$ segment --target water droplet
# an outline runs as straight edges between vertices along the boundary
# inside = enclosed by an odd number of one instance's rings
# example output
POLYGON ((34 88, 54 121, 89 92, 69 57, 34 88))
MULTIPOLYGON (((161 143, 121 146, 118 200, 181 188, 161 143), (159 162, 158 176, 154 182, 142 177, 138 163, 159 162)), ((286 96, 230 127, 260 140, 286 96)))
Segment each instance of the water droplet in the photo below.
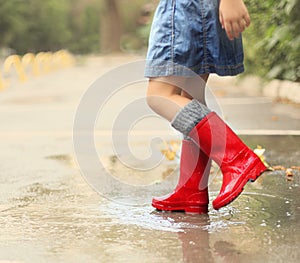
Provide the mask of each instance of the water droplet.
POLYGON ((284 203, 288 204, 291 202, 287 201, 284 203))

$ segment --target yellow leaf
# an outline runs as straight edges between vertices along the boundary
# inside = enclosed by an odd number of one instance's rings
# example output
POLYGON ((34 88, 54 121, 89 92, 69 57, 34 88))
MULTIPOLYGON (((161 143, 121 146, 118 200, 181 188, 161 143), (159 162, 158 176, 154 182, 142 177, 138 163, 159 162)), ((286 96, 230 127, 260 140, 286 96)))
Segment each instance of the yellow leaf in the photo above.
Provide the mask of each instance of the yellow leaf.
POLYGON ((162 149, 161 152, 165 157, 168 160, 173 161, 176 157, 176 152, 180 149, 180 145, 176 140, 175 142, 174 140, 169 142, 165 141, 164 142, 166 149, 162 149))
POLYGON ((171 161, 175 159, 176 155, 176 152, 169 150, 161 150, 162 153, 166 158, 167 159, 171 161))
POLYGON ((171 140, 173 141, 169 141, 171 142, 169 143, 172 149, 172 150, 176 152, 180 150, 180 143, 177 141, 171 140))
POLYGON ((265 161, 265 155, 264 157, 265 150, 266 149, 262 148, 259 144, 255 150, 254 148, 254 153, 258 156, 263 163, 268 169, 272 169, 269 164, 265 161))
POLYGON ((286 170, 286 168, 280 165, 277 165, 272 167, 274 170, 286 170))
POLYGON ((171 161, 175 159, 176 156, 176 152, 170 151, 168 151, 166 155, 167 159, 171 161))
POLYGON ((294 176, 293 170, 291 168, 287 168, 289 169, 286 169, 286 175, 287 177, 291 177, 294 176))

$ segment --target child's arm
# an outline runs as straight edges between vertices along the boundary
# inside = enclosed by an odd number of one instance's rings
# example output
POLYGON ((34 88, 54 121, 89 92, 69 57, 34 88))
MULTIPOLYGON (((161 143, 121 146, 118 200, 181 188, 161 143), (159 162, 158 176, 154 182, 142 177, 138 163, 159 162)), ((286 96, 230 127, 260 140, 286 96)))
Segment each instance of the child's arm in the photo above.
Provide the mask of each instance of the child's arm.
POLYGON ((219 13, 220 18, 220 22, 225 30, 229 39, 232 40, 239 37, 240 33, 242 33, 245 29, 245 28, 249 26, 251 21, 250 18, 248 11, 243 1, 244 0, 220 0, 219 13))

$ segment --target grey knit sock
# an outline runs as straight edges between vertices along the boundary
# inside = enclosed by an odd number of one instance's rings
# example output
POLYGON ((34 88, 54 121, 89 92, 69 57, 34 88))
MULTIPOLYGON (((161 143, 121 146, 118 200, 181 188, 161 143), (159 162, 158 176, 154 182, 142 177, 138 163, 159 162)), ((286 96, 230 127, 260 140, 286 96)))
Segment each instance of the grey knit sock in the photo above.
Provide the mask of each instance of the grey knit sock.
POLYGON ((184 107, 176 114, 171 123, 171 124, 174 128, 182 133, 187 137, 190 132, 205 116, 211 112, 206 106, 202 104, 197 100, 194 99, 184 107))

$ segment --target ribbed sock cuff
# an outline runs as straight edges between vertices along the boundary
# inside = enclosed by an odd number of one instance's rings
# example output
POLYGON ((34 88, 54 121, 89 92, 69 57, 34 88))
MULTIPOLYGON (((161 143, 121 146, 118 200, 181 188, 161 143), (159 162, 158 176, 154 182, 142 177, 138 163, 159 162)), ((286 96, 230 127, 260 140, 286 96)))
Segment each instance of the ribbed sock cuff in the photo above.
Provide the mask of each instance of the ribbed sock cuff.
POLYGON ((171 123, 171 124, 174 128, 182 133, 187 137, 190 132, 205 116, 211 112, 206 106, 202 104, 197 100, 194 99, 184 107, 176 114, 171 123))

